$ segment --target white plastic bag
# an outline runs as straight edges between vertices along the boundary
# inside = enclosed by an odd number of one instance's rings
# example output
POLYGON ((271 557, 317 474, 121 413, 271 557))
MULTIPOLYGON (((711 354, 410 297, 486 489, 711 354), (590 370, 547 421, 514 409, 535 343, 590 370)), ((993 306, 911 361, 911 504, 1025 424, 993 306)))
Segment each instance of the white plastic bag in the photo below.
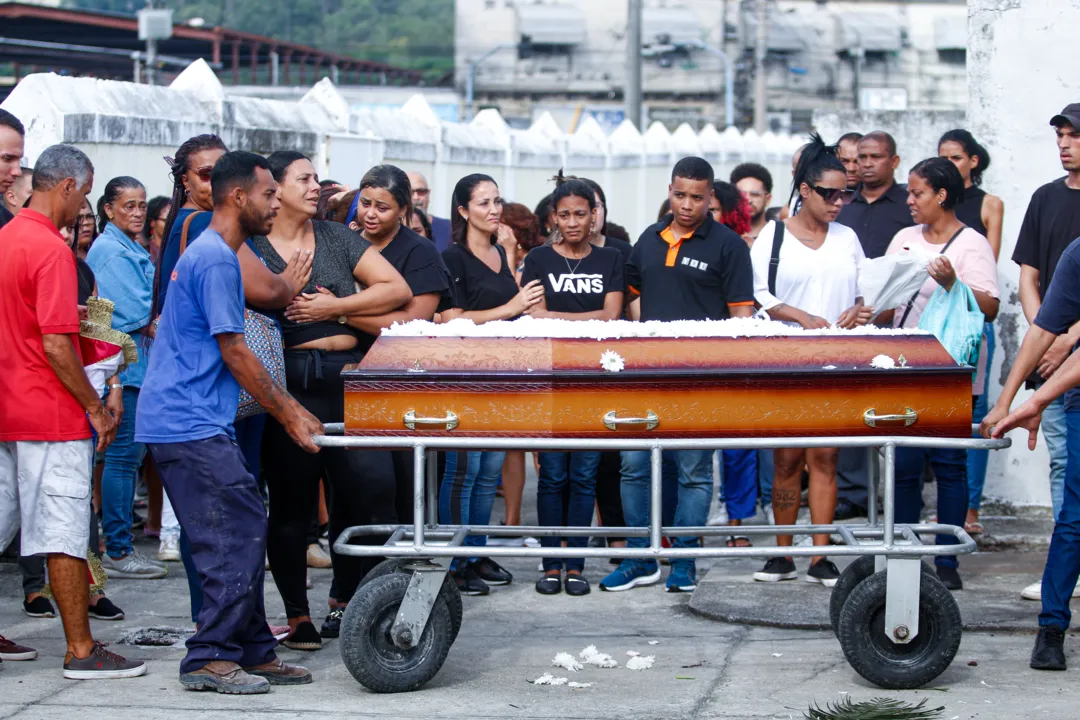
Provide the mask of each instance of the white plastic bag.
POLYGON ((870 260, 864 260, 860 267, 859 288, 865 305, 873 308, 879 313, 906 305, 927 279, 927 266, 936 255, 930 254, 917 248, 912 249, 870 260))

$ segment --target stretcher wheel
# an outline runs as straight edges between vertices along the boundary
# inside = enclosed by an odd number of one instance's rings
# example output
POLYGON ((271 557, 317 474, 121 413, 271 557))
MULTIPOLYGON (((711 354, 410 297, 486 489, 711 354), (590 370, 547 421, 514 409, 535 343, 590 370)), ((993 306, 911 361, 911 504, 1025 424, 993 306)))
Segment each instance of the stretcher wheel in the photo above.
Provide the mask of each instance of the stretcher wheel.
MULTIPOLYGON (((455 641, 460 630, 463 618, 463 605, 460 593, 454 581, 447 572, 439 595, 445 600, 450 614, 453 633, 451 642, 455 641)), ((364 583, 392 573, 408 573, 405 567, 411 560, 404 558, 387 558, 374 567, 363 579, 364 583)))
MULTIPOLYGON (((864 580, 875 573, 875 556, 860 556, 841 573, 830 595, 830 621, 834 634, 838 634, 840 617, 844 605, 854 588, 864 580)), ((921 567, 923 575, 929 574, 935 577, 930 567, 922 562, 921 567)))
POLYGON ((349 603, 343 616, 340 635, 341 653, 345 665, 355 679, 370 690, 380 693, 406 692, 418 689, 432 679, 442 667, 453 641, 450 613, 441 594, 436 599, 417 647, 405 649, 398 647, 391 638, 390 631, 409 584, 409 576, 402 573, 391 573, 362 584, 349 603))
POLYGON ((908 644, 895 644, 885 635, 886 590, 887 584, 886 571, 872 574, 852 590, 840 615, 838 638, 848 662, 857 673, 870 682, 884 689, 913 689, 921 687, 938 677, 952 662, 961 641, 962 623, 959 607, 952 595, 936 577, 923 572, 920 579, 918 635, 908 644))

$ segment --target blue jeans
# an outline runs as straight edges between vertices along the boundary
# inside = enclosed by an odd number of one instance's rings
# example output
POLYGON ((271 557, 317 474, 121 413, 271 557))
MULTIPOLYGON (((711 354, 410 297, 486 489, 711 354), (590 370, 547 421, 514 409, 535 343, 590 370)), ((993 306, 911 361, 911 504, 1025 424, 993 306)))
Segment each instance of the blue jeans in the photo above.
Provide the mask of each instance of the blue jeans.
MULTIPOLYGON (((673 527, 700 527, 706 525, 712 493, 712 451, 675 451, 671 455, 677 469, 678 487, 673 523, 673 527)), ((650 496, 650 451, 623 451, 622 456, 622 485, 621 490, 625 520, 628 527, 645 527, 649 526, 650 496)), ((699 547, 699 537, 676 537, 672 547, 683 548, 699 547)), ((648 546, 648 538, 628 538, 628 547, 643 548, 648 546)))
POLYGON ((1055 525, 1042 581, 1042 611, 1039 616, 1039 626, 1055 625, 1064 630, 1068 628, 1071 620, 1070 603, 1071 595, 1080 577, 1080 410, 1066 411, 1067 444, 1068 454, 1062 504, 1055 525))
MULTIPOLYGON (((266 423, 267 414, 257 414, 234 423, 237 444, 242 454, 248 470, 258 482, 259 473, 262 433, 266 423)), ((202 588, 192 555, 190 541, 181 526, 179 549, 185 570, 189 591, 192 622, 198 622, 198 616, 203 604, 203 595, 202 588)))
POLYGON ((759 494, 763 510, 771 505, 772 495, 772 489, 775 470, 773 449, 764 449, 758 451, 758 476, 759 494))
POLYGON ((721 486, 720 500, 725 503, 729 520, 741 520, 754 516, 756 507, 758 476, 758 450, 723 450, 722 454, 723 470, 723 482, 721 486))
POLYGON ((125 387, 122 394, 124 411, 115 439, 106 450, 102 484, 102 524, 106 539, 107 554, 113 558, 123 557, 133 552, 133 538, 132 534, 134 494, 138 470, 145 455, 145 445, 135 442, 136 409, 139 395, 139 388, 125 387))
POLYGON ((1059 517, 1062 510, 1066 480, 1068 451, 1066 415, 1063 397, 1058 397, 1044 410, 1040 427, 1050 455, 1050 491, 1055 520, 1059 517))
MULTIPOLYGON (((989 450, 969 450, 967 454, 967 468, 969 492, 968 506, 970 510, 980 510, 988 463, 989 455, 989 450)), ((989 410, 989 378, 996 344, 994 329, 992 323, 985 323, 984 328, 984 337, 986 341, 986 380, 983 394, 973 397, 973 423, 977 425, 984 419, 989 410)), ((979 434, 975 432, 972 437, 979 438, 979 434)))
MULTIPOLYGON (((542 452, 538 453, 539 471, 537 495, 537 509, 538 521, 541 526, 562 526, 564 517, 563 492, 569 483, 569 498, 566 510, 566 525, 572 527, 586 527, 591 524, 594 510, 597 471, 600 460, 600 452, 542 452)), ((584 567, 584 558, 562 559, 543 558, 544 571, 567 569, 581 572, 584 567)), ((566 537, 567 548, 586 548, 588 537, 566 537)), ((553 548, 559 547, 562 539, 556 536, 541 537, 541 546, 553 548)))
POLYGON ((242 454, 235 442, 222 434, 205 440, 152 445, 151 450, 177 516, 187 533, 193 560, 202 588, 203 604, 198 615, 198 630, 187 642, 188 653, 181 663, 181 673, 192 672, 215 660, 230 661, 246 667, 273 661, 276 643, 267 624, 263 597, 267 518, 266 511, 254 477, 247 471, 242 454))
MULTIPOLYGON (((453 525, 490 525, 492 508, 506 453, 487 451, 447 451, 446 464, 439 497, 439 523, 453 525)), ((484 547, 487 543, 487 537, 482 535, 469 535, 463 545, 474 547, 484 547)))
MULTIPOLYGON (((968 496, 967 479, 967 459, 965 450, 951 449, 896 448, 895 519, 896 523, 915 524, 919 522, 922 509, 921 477, 925 462, 930 462, 936 480, 938 497, 938 523, 963 527, 966 516, 968 496)), ((955 568, 959 565, 956 556, 935 556, 935 565, 955 568)), ((936 545, 958 544, 958 539, 951 535, 936 535, 936 545)))

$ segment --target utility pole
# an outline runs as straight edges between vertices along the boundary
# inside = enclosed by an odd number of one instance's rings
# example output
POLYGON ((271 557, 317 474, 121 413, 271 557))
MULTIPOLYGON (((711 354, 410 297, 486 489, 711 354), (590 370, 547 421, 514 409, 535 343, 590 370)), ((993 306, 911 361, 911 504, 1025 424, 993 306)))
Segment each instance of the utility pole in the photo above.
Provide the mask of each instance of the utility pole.
MULTIPOLYGON (((157 44, 157 37, 148 37, 146 41, 146 76, 147 84, 152 86, 156 84, 156 80, 157 44)), ((153 10, 153 0, 147 0, 146 5, 146 10, 153 10)))
POLYGON ((639 130, 643 130, 642 123, 642 0, 628 0, 627 53, 626 60, 627 68, 625 93, 625 115, 639 130))
POLYGON ((766 78, 765 63, 767 48, 767 23, 766 0, 756 0, 756 40, 754 56, 754 77, 755 81, 754 96, 754 130, 760 134, 764 133, 767 127, 766 118, 767 107, 766 94, 766 78))
POLYGON ((853 105, 854 109, 859 110, 861 105, 862 73, 862 67, 865 55, 860 32, 856 29, 856 45, 852 52, 853 56, 853 105))

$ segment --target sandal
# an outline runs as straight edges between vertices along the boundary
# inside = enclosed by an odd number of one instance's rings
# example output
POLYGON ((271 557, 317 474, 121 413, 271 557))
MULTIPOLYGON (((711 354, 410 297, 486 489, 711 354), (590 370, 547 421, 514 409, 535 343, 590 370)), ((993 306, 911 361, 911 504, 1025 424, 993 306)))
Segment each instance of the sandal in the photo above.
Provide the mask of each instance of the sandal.
POLYGON ((546 575, 536 582, 535 588, 538 593, 546 595, 550 595, 559 594, 562 590, 562 583, 560 577, 555 575, 546 575))
POLYGON ((749 538, 744 536, 731 536, 727 542, 727 547, 731 548, 744 547, 753 547, 753 545, 749 538))
POLYGON ((965 522, 964 529, 969 535, 974 536, 983 534, 984 529, 980 521, 974 521, 976 522, 966 523, 965 522))
POLYGON ((566 575, 565 582, 565 589, 567 594, 573 596, 583 596, 589 594, 591 591, 590 583, 581 575, 576 573, 572 573, 566 575))

